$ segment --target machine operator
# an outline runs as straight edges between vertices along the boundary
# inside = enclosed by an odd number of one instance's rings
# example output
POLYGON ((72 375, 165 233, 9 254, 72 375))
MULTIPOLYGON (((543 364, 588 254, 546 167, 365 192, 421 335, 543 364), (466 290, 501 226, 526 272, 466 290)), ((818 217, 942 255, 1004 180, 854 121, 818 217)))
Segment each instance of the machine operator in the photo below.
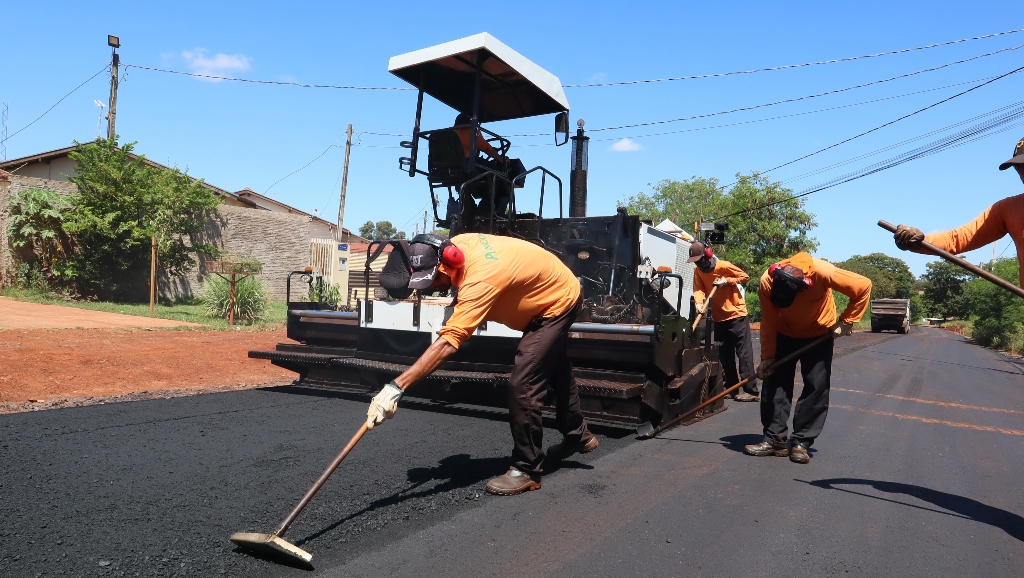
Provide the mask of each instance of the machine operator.
POLYGON ((809 449, 822 430, 828 412, 831 370, 833 355, 833 340, 828 339, 781 366, 773 368, 776 356, 783 357, 831 332, 835 336, 852 334, 852 326, 862 318, 868 306, 872 284, 868 278, 836 267, 828 262, 802 252, 769 267, 761 277, 758 294, 762 310, 761 331, 761 363, 758 368, 758 376, 763 380, 760 407, 764 438, 761 443, 745 446, 745 454, 756 456, 788 456, 792 462, 804 464, 809 462, 809 449), (797 360, 800 364, 804 384, 793 414, 793 432, 789 434, 787 424, 791 411, 797 360), (849 297, 849 304, 838 318, 832 293, 833 289, 849 297))
POLYGON ((409 369, 387 385, 371 401, 366 424, 369 429, 394 416, 404 391, 439 368, 466 341, 483 321, 493 321, 523 332, 515 358, 509 386, 510 423, 513 442, 513 464, 504 475, 491 479, 485 487, 490 494, 514 495, 540 488, 545 457, 559 459, 595 450, 600 442, 589 430, 581 412, 579 396, 567 351, 569 330, 582 306, 580 283, 570 270, 551 253, 529 242, 509 237, 471 233, 450 238, 436 234, 418 235, 409 243, 409 262, 412 270, 406 281, 408 289, 431 290, 458 289, 452 315, 439 332, 439 337, 409 369), (541 408, 549 387, 555 392, 556 424, 564 440, 544 452, 541 408))
MULTIPOLYGON (((1024 240, 1024 193, 1000 200, 985 210, 974 220, 958 228, 948 231, 926 235, 919 229, 901 224, 894 235, 895 243, 899 249, 928 254, 927 250, 923 249, 921 242, 925 241, 954 254, 967 252, 997 241, 1009 233, 1017 249, 1018 259, 1021 267, 1019 283, 1024 287, 1024 254, 1020 251, 1024 240)), ((1012 166, 1024 183, 1024 139, 1020 139, 1013 152, 1013 157, 999 166, 999 170, 1005 170, 1012 166)))
MULTIPOLYGON (((710 247, 698 241, 690 245, 689 261, 695 264, 693 283, 693 294, 698 312, 703 314, 707 308, 706 300, 713 287, 719 287, 715 291, 711 306, 711 316, 714 323, 715 340, 721 342, 720 359, 725 375, 725 388, 729 387, 755 374, 751 335, 746 304, 738 287, 749 281, 749 275, 732 263, 717 258, 710 247), (736 363, 737 356, 739 361, 739 372, 736 363)), ((757 401, 759 397, 757 382, 755 378, 733 397, 736 401, 747 402, 757 401)))

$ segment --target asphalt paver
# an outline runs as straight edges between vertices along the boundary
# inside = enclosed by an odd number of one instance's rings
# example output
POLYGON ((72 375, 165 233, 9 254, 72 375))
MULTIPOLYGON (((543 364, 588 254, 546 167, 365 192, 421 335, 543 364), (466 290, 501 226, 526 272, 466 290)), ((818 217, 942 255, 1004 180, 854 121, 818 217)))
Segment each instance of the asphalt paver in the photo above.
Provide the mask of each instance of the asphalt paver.
POLYGON ((239 552, 226 538, 234 531, 270 532, 353 433, 365 415, 366 398, 294 386, 0 416, 0 576, 644 576, 1019 576, 1024 574, 1024 371, 1013 361, 940 329, 916 329, 908 336, 859 334, 836 343, 831 412, 808 465, 743 455, 742 445, 760 440, 758 404, 729 402, 729 410, 692 426, 673 429, 650 441, 636 441, 626 430, 600 429, 601 448, 551 468, 540 491, 500 499, 483 493, 485 481, 507 468, 511 442, 503 414, 451 406, 404 405, 395 418, 368 434, 289 531, 288 537, 314 554, 314 571, 290 568, 239 552))

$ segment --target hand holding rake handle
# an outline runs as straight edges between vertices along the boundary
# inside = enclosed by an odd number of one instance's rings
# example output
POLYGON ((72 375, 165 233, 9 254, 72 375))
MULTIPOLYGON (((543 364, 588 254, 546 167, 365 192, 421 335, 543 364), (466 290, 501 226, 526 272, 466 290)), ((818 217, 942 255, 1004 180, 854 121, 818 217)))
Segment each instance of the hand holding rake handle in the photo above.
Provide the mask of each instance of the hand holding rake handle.
POLYGON ((717 290, 719 286, 715 285, 708 294, 704 302, 705 306, 704 312, 700 312, 698 313, 691 329, 691 332, 695 332, 700 322, 703 317, 708 311, 710 307, 710 303, 713 296, 717 290))
MULTIPOLYGON (((1024 289, 1021 288, 997 276, 992 273, 972 264, 961 258, 930 243, 922 241, 921 244, 923 248, 947 261, 983 278, 1020 297, 1024 298, 1024 289)), ((877 224, 882 228, 892 233, 896 233, 896 226, 884 220, 880 220, 877 224)))
MULTIPOLYGON (((716 402, 756 378, 756 374, 740 381, 692 409, 655 428, 649 421, 636 428, 638 438, 649 439, 674 426, 706 407, 716 402)), ((781 365, 795 359, 810 349, 819 345, 827 340, 834 339, 833 334, 830 330, 827 334, 802 347, 778 360, 771 367, 772 371, 781 365)))

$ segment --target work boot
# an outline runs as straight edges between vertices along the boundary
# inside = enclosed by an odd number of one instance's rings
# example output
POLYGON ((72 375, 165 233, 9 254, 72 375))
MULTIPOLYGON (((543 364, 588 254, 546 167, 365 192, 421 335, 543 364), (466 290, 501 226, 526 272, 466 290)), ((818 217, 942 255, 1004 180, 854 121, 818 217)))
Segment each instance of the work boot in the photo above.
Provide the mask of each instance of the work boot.
POLYGON ((789 450, 785 444, 778 444, 767 441, 763 441, 757 444, 744 446, 744 453, 754 456, 772 456, 785 457, 789 455, 789 450))
POLYGON ((760 400, 760 396, 749 393, 745 391, 739 391, 733 399, 739 402, 754 402, 760 400))
POLYGON ((588 453, 596 449, 599 445, 598 439, 593 435, 588 432, 578 441, 570 441, 564 438, 563 441, 548 448, 546 452, 546 457, 555 460, 563 460, 577 453, 583 454, 588 453))
POLYGON ((520 494, 529 491, 537 490, 541 488, 540 477, 531 475, 521 471, 514 467, 510 467, 509 471, 504 475, 490 479, 486 486, 486 491, 491 494, 508 496, 520 494))
POLYGON ((801 442, 794 442, 790 450, 789 457, 790 461, 801 464, 807 464, 810 460, 808 447, 801 442))

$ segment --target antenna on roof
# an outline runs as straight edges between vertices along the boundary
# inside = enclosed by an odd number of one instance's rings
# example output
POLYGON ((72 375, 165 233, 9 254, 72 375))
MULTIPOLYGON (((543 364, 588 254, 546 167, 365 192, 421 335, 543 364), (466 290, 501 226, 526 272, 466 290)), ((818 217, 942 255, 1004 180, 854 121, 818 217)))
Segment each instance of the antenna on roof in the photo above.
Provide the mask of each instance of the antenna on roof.
POLYGON ((105 104, 97 99, 94 99, 94 104, 100 108, 100 114, 97 123, 97 138, 101 138, 101 132, 102 122, 104 118, 103 109, 105 108, 105 104))

